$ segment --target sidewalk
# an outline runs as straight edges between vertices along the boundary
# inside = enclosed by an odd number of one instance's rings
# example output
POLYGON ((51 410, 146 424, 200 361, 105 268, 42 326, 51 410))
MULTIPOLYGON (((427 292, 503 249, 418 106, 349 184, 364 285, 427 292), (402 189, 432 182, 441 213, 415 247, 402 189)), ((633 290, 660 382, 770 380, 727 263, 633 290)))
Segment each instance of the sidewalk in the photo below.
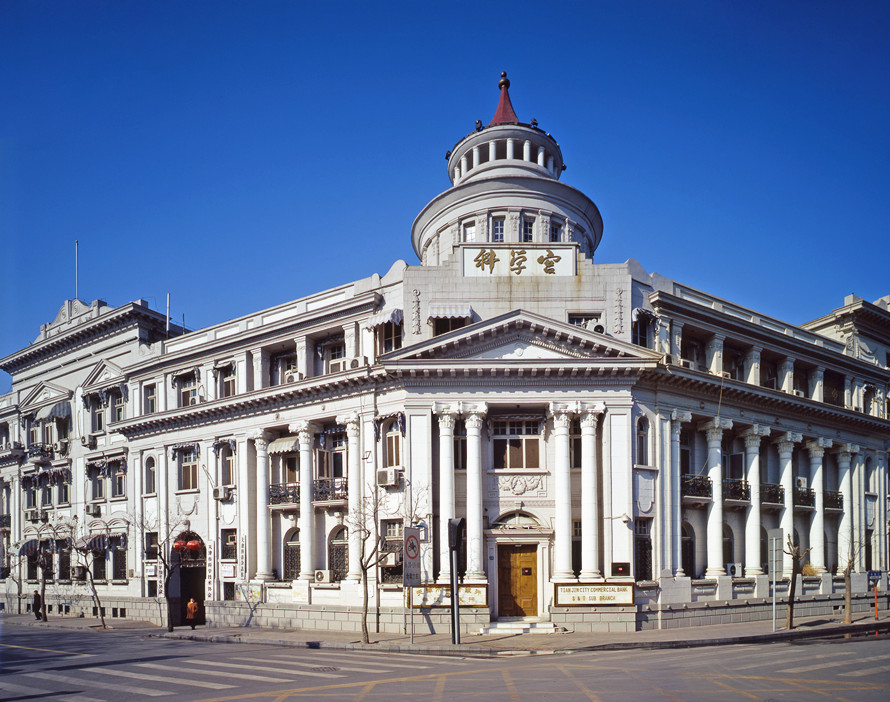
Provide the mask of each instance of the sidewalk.
MULTIPOLYGON (((640 648, 676 648, 748 643, 762 643, 829 636, 882 634, 890 633, 890 612, 882 611, 877 622, 872 614, 857 614, 852 625, 842 625, 840 618, 814 618, 798 620, 793 631, 773 630, 771 621, 742 623, 623 633, 564 633, 560 634, 462 635, 461 645, 452 645, 450 634, 416 634, 413 646, 408 635, 371 632, 371 645, 360 644, 360 633, 348 632, 201 626, 195 630, 178 626, 173 633, 149 623, 119 619, 107 619, 108 631, 127 631, 150 636, 225 643, 259 644, 298 648, 321 648, 423 653, 442 655, 477 656, 546 654, 586 650, 620 650, 640 648)), ((102 633, 100 622, 94 618, 52 617, 47 623, 37 622, 31 614, 24 615, 0 614, 0 631, 5 625, 65 629, 90 629, 102 633)))

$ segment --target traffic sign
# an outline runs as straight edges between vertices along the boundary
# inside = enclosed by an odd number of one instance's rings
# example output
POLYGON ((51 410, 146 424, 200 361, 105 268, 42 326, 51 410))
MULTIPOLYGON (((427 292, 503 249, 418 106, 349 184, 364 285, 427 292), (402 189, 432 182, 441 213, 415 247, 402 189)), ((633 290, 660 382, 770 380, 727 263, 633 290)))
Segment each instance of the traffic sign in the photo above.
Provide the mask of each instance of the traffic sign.
POLYGON ((867 575, 869 586, 873 587, 877 585, 880 581, 882 575, 882 571, 868 571, 867 575))
POLYGON ((403 557, 403 585, 406 587, 418 587, 422 585, 421 574, 421 559, 420 536, 420 528, 404 528, 403 557))
POLYGON ((781 528, 767 530, 768 542, 768 561, 770 573, 775 575, 780 578, 783 573, 784 547, 783 542, 784 534, 781 528))

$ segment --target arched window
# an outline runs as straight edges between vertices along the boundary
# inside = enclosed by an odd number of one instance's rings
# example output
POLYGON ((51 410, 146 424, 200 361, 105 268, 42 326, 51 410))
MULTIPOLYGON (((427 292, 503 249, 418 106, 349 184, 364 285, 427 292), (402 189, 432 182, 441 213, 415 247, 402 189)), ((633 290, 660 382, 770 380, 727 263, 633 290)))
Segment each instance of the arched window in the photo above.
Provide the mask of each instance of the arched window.
POLYGON ((338 526, 333 529, 329 537, 328 556, 328 562, 329 568, 332 572, 332 581, 340 581, 344 579, 348 570, 348 529, 344 526, 338 526))
POLYGON ((156 463, 154 457, 148 457, 145 461, 144 494, 148 495, 156 493, 156 463))
POLYGON ((728 525, 724 524, 723 527, 723 561, 724 565, 734 562, 734 536, 732 530, 728 525))
POLYGON ((636 462, 637 465, 648 465, 649 427, 649 421, 644 417, 640 417, 637 422, 636 462))
POLYGON ((220 445, 218 454, 219 462, 219 467, 220 485, 225 486, 234 486, 236 482, 236 478, 234 458, 234 452, 228 443, 220 445))
POLYGON ((287 537, 284 544, 283 575, 283 580, 297 580, 301 569, 299 531, 297 528, 287 537))

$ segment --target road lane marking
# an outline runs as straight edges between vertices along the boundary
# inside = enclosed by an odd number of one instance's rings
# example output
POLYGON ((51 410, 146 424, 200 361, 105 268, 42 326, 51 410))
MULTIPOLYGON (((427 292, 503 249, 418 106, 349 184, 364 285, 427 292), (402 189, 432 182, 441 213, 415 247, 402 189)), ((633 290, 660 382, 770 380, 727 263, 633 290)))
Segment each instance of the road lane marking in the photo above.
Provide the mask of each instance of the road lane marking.
POLYGON ((844 673, 840 673, 841 676, 859 677, 868 675, 872 675, 876 673, 890 671, 890 665, 883 666, 879 666, 871 667, 866 670, 856 671, 844 673))
MULTIPOLYGON (((102 666, 89 666, 79 670, 93 672, 108 675, 155 682, 174 682, 174 680, 169 675, 165 676, 152 675, 136 673, 128 671, 113 669, 102 666)), ((180 676, 175 678, 175 684, 220 690, 225 689, 230 689, 236 686, 221 683, 184 679, 180 676)))
MULTIPOLYGON (((295 681, 291 678, 278 678, 267 676, 257 676, 239 672, 237 675, 237 680, 246 680, 276 683, 286 683, 295 681)), ((230 679, 234 676, 229 672, 209 670, 202 670, 200 671, 192 671, 193 674, 208 676, 216 676, 230 679)), ((134 664, 146 668, 162 670, 170 674, 170 666, 167 664, 145 663, 134 664)))
MULTIPOLYGON (((334 665, 338 670, 354 672, 373 673, 387 673, 392 671, 381 668, 369 668, 347 667, 339 665, 334 665)), ((312 668, 321 667, 316 663, 306 663, 294 661, 288 661, 283 665, 292 666, 296 666, 312 668)), ((239 660, 261 662, 269 662, 268 657, 262 658, 239 657, 239 660)))
MULTIPOLYGON (((336 654, 321 654, 311 653, 312 658, 322 660, 332 660, 341 661, 348 657, 352 659, 359 658, 363 659, 355 662, 376 662, 380 658, 372 654, 364 654, 360 656, 353 655, 343 656, 336 654)), ((420 669, 427 669, 431 667, 430 665, 415 665, 391 663, 387 660, 385 664, 387 668, 403 668, 415 670, 420 669)), ((280 658, 284 656, 274 656, 280 658)))
POLYGON ((250 665, 244 665, 227 662, 198 659, 186 659, 189 663, 194 664, 217 666, 222 666, 228 668, 245 669, 255 671, 259 671, 263 670, 273 672, 282 675, 294 676, 292 675, 327 678, 339 678, 344 676, 333 673, 309 672, 311 671, 282 670, 281 667, 273 667, 250 665))
POLYGON ((83 653, 49 649, 9 644, 0 644, 1 647, 11 648, 34 651, 46 652, 73 656, 92 657, 96 654, 83 653))
MULTIPOLYGON (((811 653, 807 655, 784 658, 777 664, 783 665, 800 661, 813 661, 815 656, 811 653)), ((839 656, 854 655, 854 651, 838 651, 831 654, 824 654, 817 657, 820 658, 839 656)), ((759 662, 733 668, 733 671, 742 670, 747 670, 753 668, 765 666, 763 662, 759 662)), ((771 653, 765 653, 757 657, 776 657, 776 652, 771 653)))
POLYGON ((888 656, 884 655, 862 658, 832 662, 824 662, 819 664, 779 670, 778 673, 796 673, 817 671, 818 670, 846 665, 863 663, 878 660, 886 660, 888 656))
POLYGON ((46 672, 38 673, 24 673, 25 676, 33 677, 76 685, 86 687, 95 687, 125 692, 132 694, 152 696, 167 696, 175 693, 168 691, 156 690, 149 688, 107 683, 94 680, 85 681, 76 677, 46 672))

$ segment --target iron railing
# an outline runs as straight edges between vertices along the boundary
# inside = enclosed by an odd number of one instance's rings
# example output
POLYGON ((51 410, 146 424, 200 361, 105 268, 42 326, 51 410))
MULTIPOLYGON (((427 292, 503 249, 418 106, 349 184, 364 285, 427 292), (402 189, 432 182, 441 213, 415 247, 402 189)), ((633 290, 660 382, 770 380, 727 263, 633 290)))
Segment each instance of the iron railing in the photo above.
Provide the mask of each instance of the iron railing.
POLYGON ((750 487, 747 481, 743 479, 723 479, 723 499, 727 500, 750 501, 750 487))
POLYGON ((712 487, 710 479, 706 476, 702 475, 681 475, 681 496, 688 497, 695 497, 708 498, 712 497, 712 487))
POLYGON ((793 501, 795 506, 815 506, 815 491, 811 488, 795 487, 794 492, 793 501))
POLYGON ((769 483, 761 483, 761 503, 777 504, 780 505, 784 504, 784 489, 781 485, 769 483))
POLYGON ((824 491, 823 496, 824 504, 824 508, 829 509, 843 509, 843 494, 837 491, 824 491))
POLYGON ((300 498, 300 494, 299 485, 279 484, 270 484, 269 489, 269 504, 299 504, 300 498))
POLYGON ((313 496, 314 501, 346 500, 348 495, 346 478, 330 478, 315 480, 313 484, 314 491, 313 496))

